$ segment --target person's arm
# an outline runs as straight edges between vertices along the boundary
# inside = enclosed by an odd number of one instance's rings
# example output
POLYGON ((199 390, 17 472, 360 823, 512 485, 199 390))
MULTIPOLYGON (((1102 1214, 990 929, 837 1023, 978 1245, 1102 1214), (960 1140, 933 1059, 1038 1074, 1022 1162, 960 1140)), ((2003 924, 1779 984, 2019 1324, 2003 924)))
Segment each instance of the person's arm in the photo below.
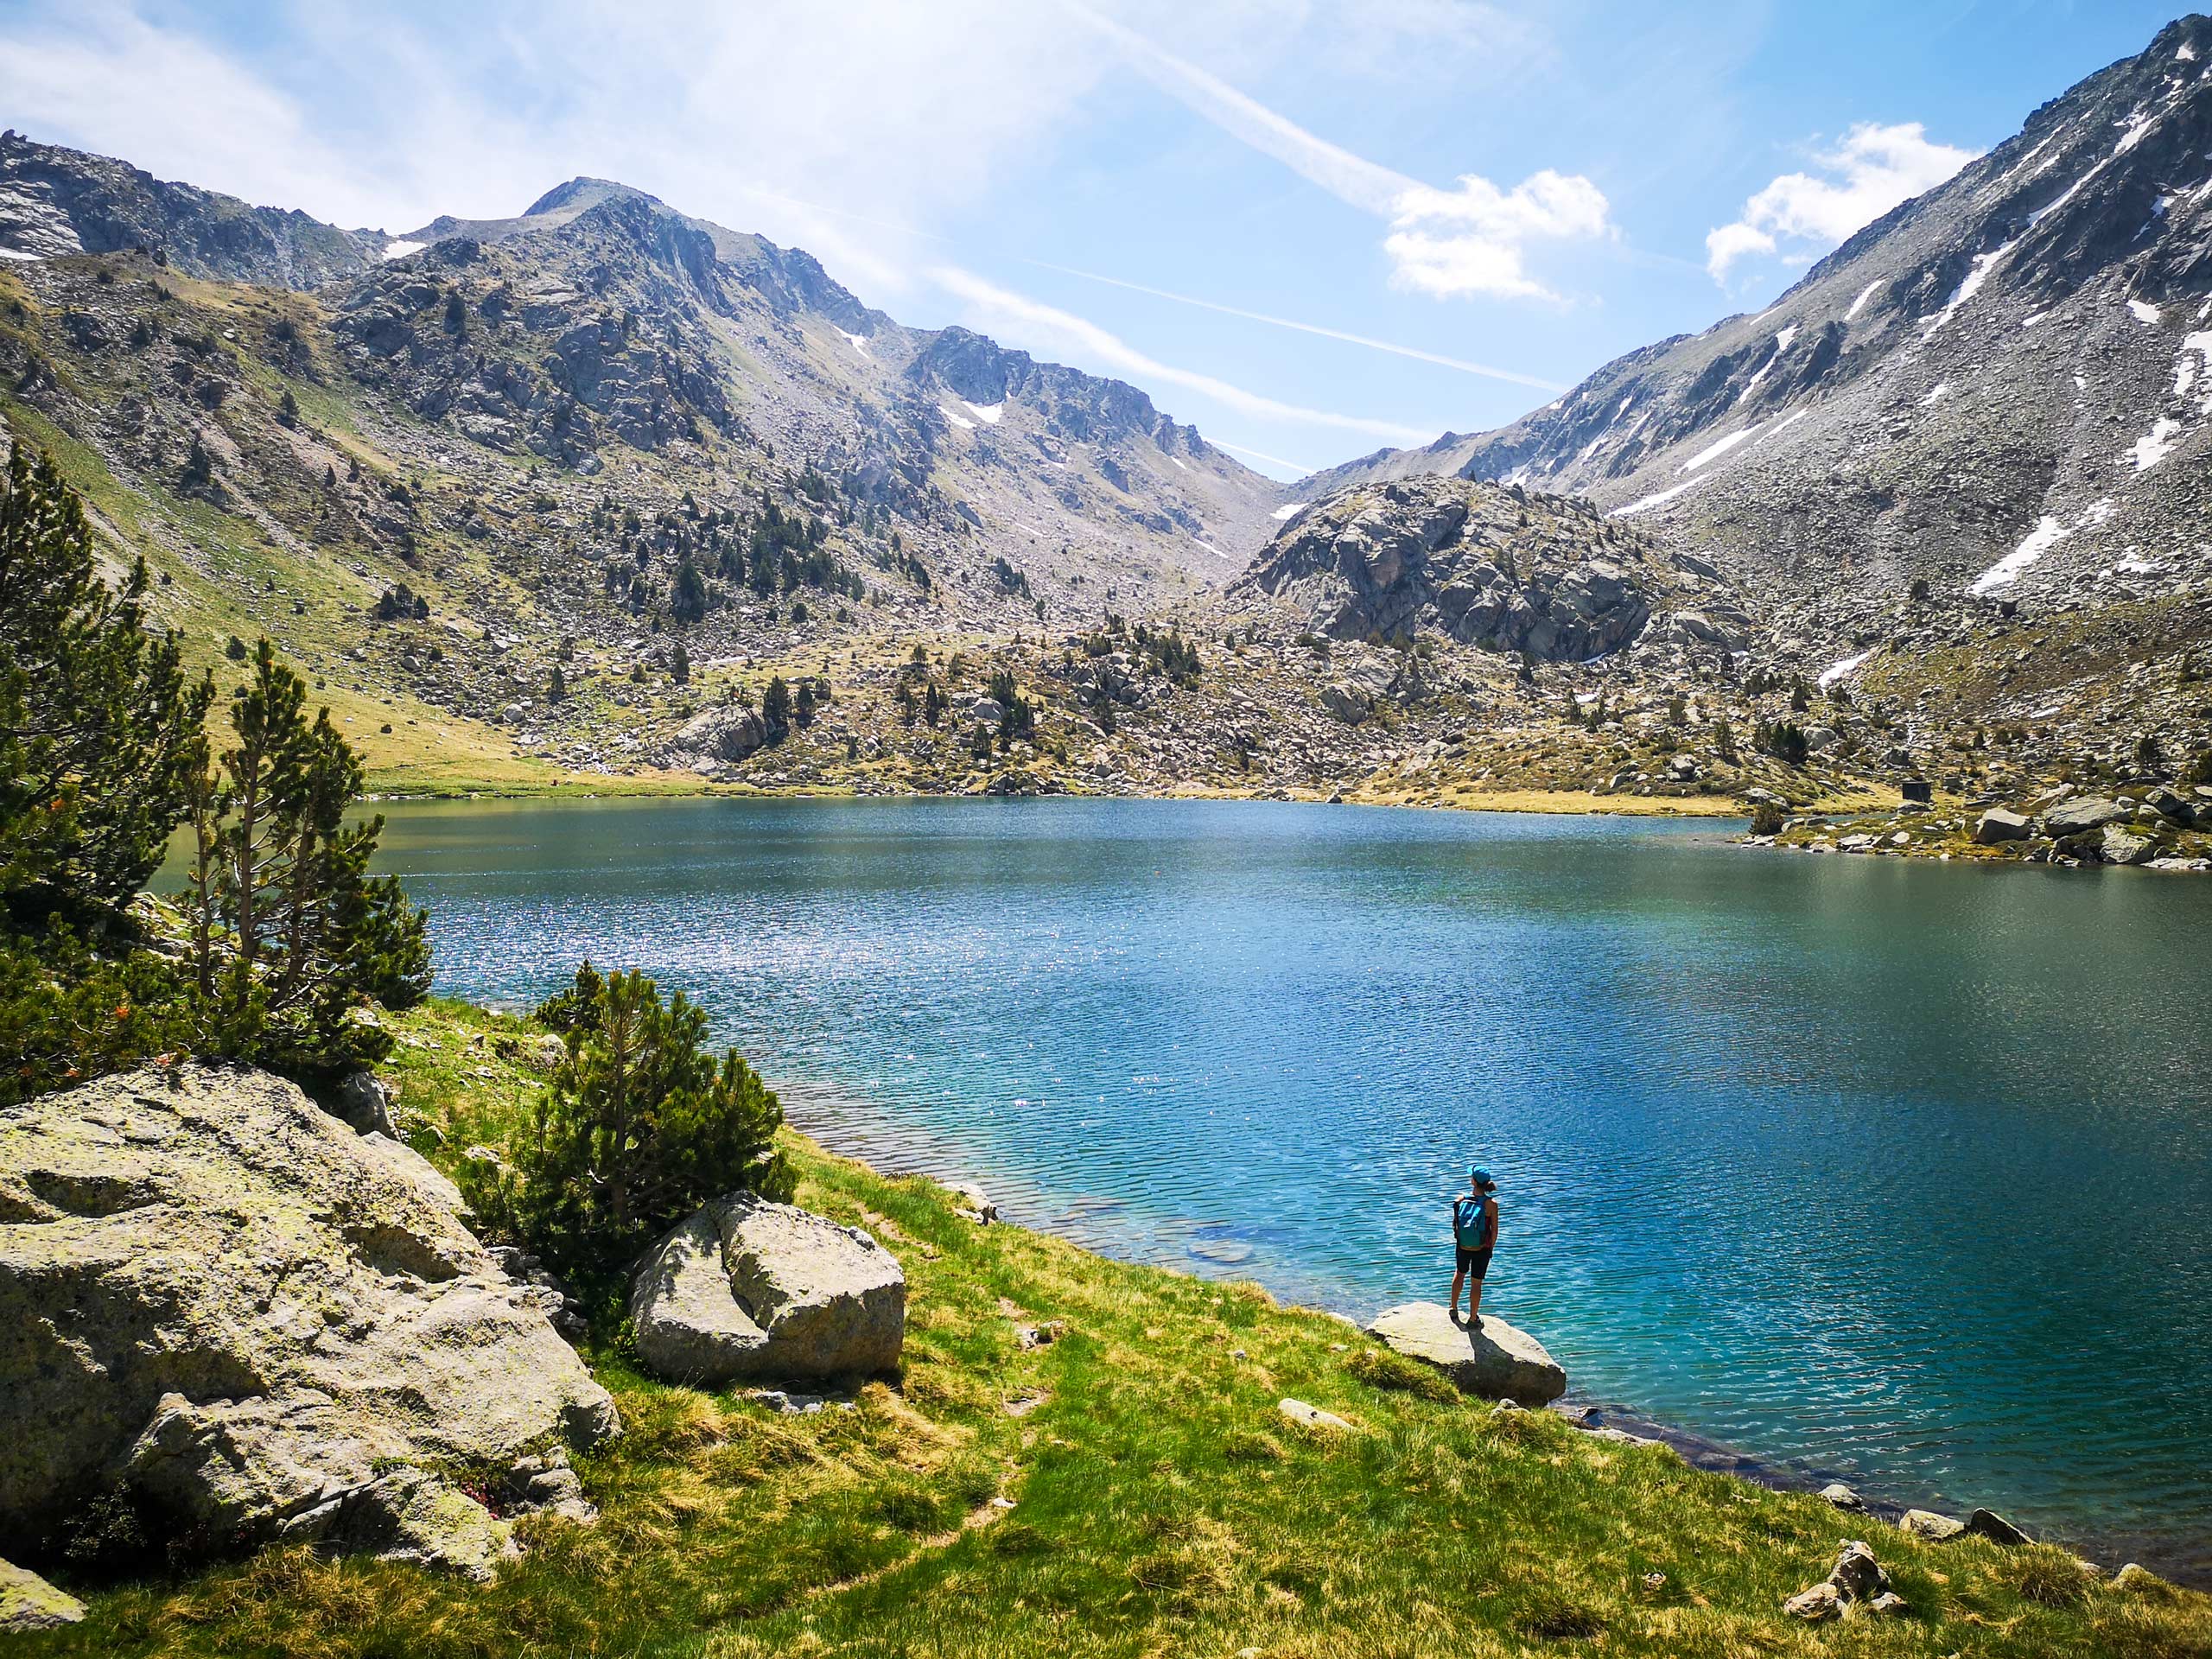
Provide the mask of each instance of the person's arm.
POLYGON ((1499 1209, 1495 1198, 1486 1198, 1484 1202, 1487 1224, 1485 1249, 1494 1248, 1497 1242, 1499 1230, 1499 1209))

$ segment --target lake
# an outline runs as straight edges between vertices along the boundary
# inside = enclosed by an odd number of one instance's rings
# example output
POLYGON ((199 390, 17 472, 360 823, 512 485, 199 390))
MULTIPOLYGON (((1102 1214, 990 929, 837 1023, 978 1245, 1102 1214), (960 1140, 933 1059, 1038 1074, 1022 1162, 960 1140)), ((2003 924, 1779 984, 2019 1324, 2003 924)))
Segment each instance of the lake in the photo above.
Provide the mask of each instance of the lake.
POLYGON ((2036 1529, 2202 1575, 2212 1560, 2212 882, 2130 871, 2006 870, 1754 852, 1722 844, 1713 824, 1224 803, 1045 801, 867 803, 699 801, 424 805, 390 810, 383 860, 431 910, 442 991, 503 1005, 525 1005, 564 981, 577 959, 642 969, 697 998, 824 1141, 887 1166, 983 1179, 1008 1214, 1122 1255, 1236 1277, 1357 1315, 1449 1287, 1446 1200, 1477 1160, 1500 1179, 1503 1230, 1485 1307, 1539 1334, 1586 1397, 1619 1402, 1774 1464, 1840 1475, 1872 1497, 1958 1509, 1986 1503, 2036 1529))

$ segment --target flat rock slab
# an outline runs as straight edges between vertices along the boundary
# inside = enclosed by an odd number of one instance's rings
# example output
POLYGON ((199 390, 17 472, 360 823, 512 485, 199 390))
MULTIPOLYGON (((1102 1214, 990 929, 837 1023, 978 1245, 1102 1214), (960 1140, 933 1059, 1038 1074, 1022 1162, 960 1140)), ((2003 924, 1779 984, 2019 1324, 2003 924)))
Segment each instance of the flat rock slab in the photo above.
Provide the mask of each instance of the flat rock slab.
POLYGON ((902 1349, 906 1286, 898 1259, 869 1235, 794 1207, 743 1192, 703 1207, 662 1239, 633 1281, 631 1306, 638 1355, 657 1376, 712 1387, 742 1379, 810 1379, 877 1374, 896 1369, 902 1349))
POLYGON ((1383 1311, 1369 1325, 1368 1332, 1396 1352, 1439 1368, 1465 1393, 1492 1400, 1511 1400, 1531 1409, 1548 1406, 1567 1390, 1566 1373, 1536 1339, 1494 1316, 1483 1316, 1478 1328, 1457 1324, 1443 1305, 1414 1301, 1383 1311))

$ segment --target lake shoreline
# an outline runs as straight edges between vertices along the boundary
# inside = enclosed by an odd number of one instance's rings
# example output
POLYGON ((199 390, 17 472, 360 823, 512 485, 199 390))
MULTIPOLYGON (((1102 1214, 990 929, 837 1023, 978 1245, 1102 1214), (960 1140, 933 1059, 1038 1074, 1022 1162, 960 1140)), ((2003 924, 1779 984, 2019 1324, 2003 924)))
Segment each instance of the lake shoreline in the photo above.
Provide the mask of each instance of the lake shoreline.
MULTIPOLYGON (((884 1178, 982 1183, 1001 1213, 1001 1224, 1052 1236, 1109 1259, 1226 1282, 1249 1279, 1275 1294, 1279 1288, 1257 1274, 1243 1272, 1246 1261, 1211 1265, 1240 1271, 1208 1272, 1209 1258, 1185 1249, 1180 1255, 1152 1258, 1116 1249, 1102 1235, 1050 1217, 1043 1192, 990 1167, 969 1148, 942 1144, 865 1106, 845 1090, 804 1083, 775 1084, 791 1129, 836 1156, 850 1160, 884 1178), (854 1142, 852 1137, 863 1116, 874 1129, 854 1142), (804 1116, 822 1108, 827 1119, 804 1116)), ((1618 1430, 1666 1444, 1692 1466, 1781 1492, 1816 1494, 1831 1483, 1852 1484, 1842 1472, 1806 1460, 1748 1452, 1629 1404, 1589 1394, 1574 1384, 1570 1366, 1568 1392, 1549 1409, 1586 1429, 1618 1430)), ((2090 1529, 2039 1537, 2094 1562, 2108 1574, 2132 1560, 2180 1586, 2212 1591, 2212 1547, 2193 1555, 2147 1535, 2090 1529)), ((1922 1493, 1909 1499, 1859 1493, 1870 1516, 1892 1527, 1910 1510, 1927 1509, 1947 1514, 1952 1500, 1922 1493)), ((1343 1319, 1363 1332, 1371 1316, 1332 1305, 1331 1297, 1282 1287, 1306 1300, 1287 1302, 1343 1319)), ((1097 1212, 1103 1201, 1077 1198, 1060 1202, 1068 1216, 1097 1212)), ((1376 1309, 1406 1299, 1408 1293, 1382 1298, 1376 1309)), ((1957 1507, 1985 1507, 2005 1514, 2002 1502, 1957 1507)))

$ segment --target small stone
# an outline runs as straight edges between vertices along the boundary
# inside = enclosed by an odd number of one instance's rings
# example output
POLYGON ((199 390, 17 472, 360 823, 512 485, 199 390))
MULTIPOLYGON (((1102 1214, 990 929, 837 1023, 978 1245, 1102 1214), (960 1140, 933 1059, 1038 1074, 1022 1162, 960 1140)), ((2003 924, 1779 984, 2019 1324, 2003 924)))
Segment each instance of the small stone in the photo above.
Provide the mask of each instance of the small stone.
POLYGON ((1846 1603, 1869 1601, 1891 1589, 1887 1573, 1880 1567, 1871 1547, 1861 1541, 1847 1541, 1840 1547, 1838 1560, 1829 1578, 1846 1603))
POLYGON ((1788 1615, 1808 1623, 1827 1622, 1840 1618, 1843 1604, 1834 1585, 1825 1581, 1809 1587, 1784 1601, 1783 1611, 1788 1615))
POLYGON ((1977 844, 1988 845, 2027 839, 2031 830, 2031 821, 2023 815, 2002 809, 1994 809, 1984 814, 1976 825, 1973 838, 1977 844))
POLYGON ((988 1224, 1000 1220, 999 1208, 981 1185, 971 1182, 945 1182, 946 1190, 964 1202, 959 1211, 963 1217, 979 1224, 988 1224))
POLYGON ((1279 1411, 1292 1421, 1311 1427, 1332 1430, 1351 1430, 1354 1426, 1341 1416, 1299 1400, 1287 1397, 1279 1402, 1279 1411))
POLYGON ((1872 1615, 1887 1617, 1900 1615, 1909 1611, 1909 1605, 1904 1598, 1892 1591, 1885 1591, 1872 1598, 1865 1604, 1865 1611, 1872 1615))
POLYGON ((1820 1490, 1818 1496, 1836 1510, 1854 1514, 1867 1513, 1867 1504, 1849 1485, 1840 1483, 1832 1483, 1820 1490))
POLYGON ((1966 1530, 1966 1524, 1954 1517, 1917 1509, 1908 1510, 1897 1523, 1900 1529, 1928 1541, 1944 1541, 1961 1535, 1966 1530))
POLYGON ((2130 1562, 2122 1566, 2111 1581, 2111 1587, 2116 1592, 2130 1593, 2150 1592, 2162 1592, 2170 1587, 2165 1581, 2138 1563, 2130 1562))

